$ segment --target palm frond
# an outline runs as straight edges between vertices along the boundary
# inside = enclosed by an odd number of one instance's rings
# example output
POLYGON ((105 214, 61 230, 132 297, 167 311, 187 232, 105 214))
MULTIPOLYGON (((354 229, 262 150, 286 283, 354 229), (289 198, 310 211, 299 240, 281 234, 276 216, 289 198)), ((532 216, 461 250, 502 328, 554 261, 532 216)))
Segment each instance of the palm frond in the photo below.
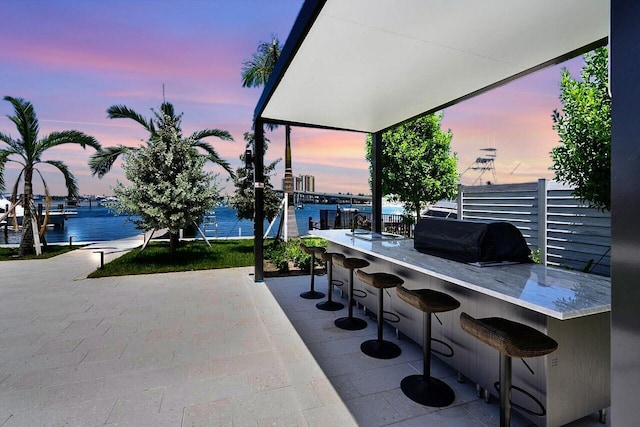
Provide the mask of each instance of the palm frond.
POLYGON ((280 56, 282 48, 277 37, 273 36, 271 42, 261 42, 258 46, 257 51, 253 54, 251 60, 243 61, 242 80, 242 87, 257 87, 266 85, 275 67, 276 62, 280 56))
POLYGON ((132 149, 119 144, 118 146, 108 147, 99 150, 90 156, 89 161, 89 166, 94 177, 97 174, 100 179, 107 173, 108 173, 119 156, 132 149))
POLYGON ((8 101, 13 105, 15 115, 13 116, 6 115, 16 126, 21 137, 26 152, 30 152, 36 144, 39 128, 37 117, 33 105, 29 102, 21 98, 16 98, 5 95, 4 100, 8 101))
POLYGON ((219 156, 215 150, 212 152, 208 152, 208 155, 206 155, 207 160, 208 160, 217 165, 223 168, 229 174, 231 178, 235 177, 235 174, 232 168, 229 163, 225 160, 219 157, 219 156))
POLYGON ((171 103, 167 102, 162 102, 160 110, 166 115, 172 117, 176 117, 175 112, 174 106, 171 103))
POLYGON ((65 185, 68 191, 68 197, 78 197, 79 193, 76 179, 67 166, 63 162, 54 160, 48 160, 43 162, 51 165, 57 168, 63 174, 65 181, 65 185))
MULTIPOLYGON (((245 132, 243 135, 244 140, 246 143, 246 147, 254 147, 255 141, 255 133, 245 132)), ((266 154, 266 152, 268 148, 268 144, 270 141, 266 136, 262 139, 264 139, 263 148, 263 154, 266 154)))
POLYGON ((143 126, 147 130, 152 134, 155 134, 155 130, 152 121, 148 120, 143 116, 128 107, 124 105, 113 105, 107 109, 108 118, 112 119, 117 118, 127 118, 135 121, 143 126))
POLYGON ((206 159, 220 166, 227 171, 232 178, 235 175, 231 167, 227 161, 221 158, 213 146, 203 141, 196 141, 192 146, 200 148, 207 152, 206 159))
POLYGON ((225 130, 215 129, 205 129, 194 132, 190 137, 195 141, 198 141, 204 138, 213 136, 225 141, 234 141, 233 137, 229 132, 225 130))
POLYGON ((100 143, 92 136, 76 130, 66 130, 68 131, 53 132, 38 142, 43 151, 49 148, 65 144, 78 144, 84 149, 88 146, 98 150, 102 149, 100 143))
POLYGON ((8 161, 8 159, 9 155, 13 154, 11 150, 0 150, 0 193, 4 193, 5 189, 4 170, 5 166, 8 161))
POLYGON ((0 132, 0 141, 9 144, 10 146, 13 140, 10 135, 0 132))

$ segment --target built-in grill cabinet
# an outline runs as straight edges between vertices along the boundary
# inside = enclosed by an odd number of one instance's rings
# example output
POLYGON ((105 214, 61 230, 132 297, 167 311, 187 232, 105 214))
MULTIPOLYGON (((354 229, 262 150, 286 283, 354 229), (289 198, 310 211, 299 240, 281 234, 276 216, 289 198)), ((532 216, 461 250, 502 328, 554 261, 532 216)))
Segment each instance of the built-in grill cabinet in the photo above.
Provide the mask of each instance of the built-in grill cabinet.
POLYGON ((486 264, 509 262, 531 262, 530 251, 522 234, 514 225, 506 222, 493 222, 487 223, 474 221, 437 218, 425 218, 419 220, 415 227, 414 240, 414 248, 420 252, 460 262, 486 264))

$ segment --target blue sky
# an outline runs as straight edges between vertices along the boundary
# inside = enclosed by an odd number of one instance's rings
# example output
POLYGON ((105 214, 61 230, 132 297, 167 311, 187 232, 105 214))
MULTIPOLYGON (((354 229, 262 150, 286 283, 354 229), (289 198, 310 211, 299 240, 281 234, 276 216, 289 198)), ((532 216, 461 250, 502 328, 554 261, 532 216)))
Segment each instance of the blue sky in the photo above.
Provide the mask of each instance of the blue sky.
MULTIPOLYGON (((144 130, 133 122, 106 119, 106 109, 113 104, 123 104, 147 116, 162 103, 162 88, 164 84, 166 98, 183 115, 183 128, 185 135, 202 128, 227 129, 236 142, 210 141, 222 156, 236 166, 241 165, 238 157, 244 150, 243 133, 250 130, 253 111, 262 89, 242 89, 240 75, 243 61, 250 58, 260 40, 269 40, 272 33, 285 41, 303 2, 299 0, 108 0, 94 1, 72 0, 4 0, 3 15, 12 17, 0 26, 0 96, 22 97, 34 103, 43 135, 55 130, 76 129, 96 137, 104 147, 119 144, 137 146, 146 136, 144 130)), ((549 152, 558 142, 557 134, 552 130, 551 112, 560 106, 558 99, 561 66, 567 66, 574 74, 579 72, 583 59, 577 58, 564 64, 541 71, 445 110, 443 127, 453 130, 452 149, 458 154, 460 172, 467 168, 485 147, 497 148, 496 169, 498 183, 528 182, 551 177, 549 152)), ((293 172, 315 175, 317 191, 368 193, 368 166, 364 158, 364 134, 295 128, 292 132, 293 172)), ((72 146, 53 150, 48 158, 64 160, 77 177, 82 194, 111 194, 111 187, 124 178, 119 164, 102 180, 91 176, 86 163, 91 152, 72 146)), ((267 160, 284 157, 284 131, 278 130, 268 136, 271 142, 267 160)), ((0 100, 0 131, 18 137, 15 128, 5 116, 12 113, 11 104, 0 100)), ((54 194, 64 194, 62 178, 55 170, 42 168, 54 194)), ((7 165, 6 182, 10 185, 16 172, 7 165)), ((477 177, 468 171, 463 177, 463 183, 469 183, 477 177)), ((275 182, 280 182, 284 167, 280 165, 275 182)))

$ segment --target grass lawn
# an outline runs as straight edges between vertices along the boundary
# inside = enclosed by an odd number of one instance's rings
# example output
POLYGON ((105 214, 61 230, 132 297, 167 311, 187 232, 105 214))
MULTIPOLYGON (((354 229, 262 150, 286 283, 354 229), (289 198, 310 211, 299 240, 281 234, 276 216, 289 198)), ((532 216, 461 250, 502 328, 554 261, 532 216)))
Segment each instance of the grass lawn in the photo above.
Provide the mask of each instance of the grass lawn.
POLYGON ((4 248, 0 248, 0 261, 30 260, 37 259, 46 259, 54 257, 73 250, 78 249, 82 247, 82 245, 75 245, 70 248, 69 245, 49 245, 45 250, 44 248, 42 255, 38 256, 34 255, 27 255, 22 257, 18 257, 18 247, 4 248))
POLYGON ((148 245, 144 252, 140 253, 139 247, 114 260, 89 275, 90 278, 113 276, 201 270, 250 266, 254 265, 254 247, 252 239, 238 239, 234 240, 212 240, 210 249, 204 241, 198 241, 182 242, 176 252, 171 253, 168 242, 153 242, 148 245))

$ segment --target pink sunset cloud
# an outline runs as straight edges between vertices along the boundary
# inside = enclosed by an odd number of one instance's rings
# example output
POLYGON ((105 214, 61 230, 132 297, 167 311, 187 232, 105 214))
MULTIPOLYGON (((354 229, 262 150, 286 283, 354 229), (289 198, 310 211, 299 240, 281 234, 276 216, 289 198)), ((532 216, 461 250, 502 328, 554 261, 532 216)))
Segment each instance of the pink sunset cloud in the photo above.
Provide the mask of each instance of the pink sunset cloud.
MULTIPOLYGON (((3 3, 3 12, 10 17, 0 28, 0 96, 18 96, 33 102, 40 120, 41 136, 55 130, 76 129, 93 136, 104 146, 123 145, 136 146, 146 141, 147 133, 140 125, 128 120, 108 120, 105 109, 114 104, 123 104, 149 118, 163 101, 163 84, 166 100, 183 114, 183 133, 187 135, 198 129, 215 128, 228 130, 236 141, 228 142, 212 138, 208 140, 234 168, 240 165, 239 155, 244 151, 243 133, 251 130, 253 112, 262 88, 241 88, 242 61, 250 58, 258 43, 276 33, 284 43, 303 1, 299 0, 185 1, 181 2, 104 0, 99 2, 58 1, 54 2, 9 0, 3 3), (24 31, 24 22, 29 22, 29 31, 24 31)), ((559 107, 558 88, 561 66, 566 65, 574 72, 579 72, 582 61, 578 58, 565 64, 545 70, 449 108, 444 113, 443 127, 453 130, 452 150, 458 154, 460 171, 467 168, 485 147, 497 147, 496 170, 498 183, 532 181, 540 177, 549 177, 549 150, 558 143, 550 117, 552 110, 559 107)), ((368 165, 365 159, 365 134, 298 128, 292 128, 293 173, 316 175, 316 186, 319 191, 368 193, 368 165)), ((88 194, 110 194, 112 185, 125 178, 119 163, 101 180, 90 175, 87 162, 92 150, 72 146, 54 150, 48 158, 64 159, 78 178, 81 192, 88 194)), ((284 157, 284 128, 267 134, 271 141, 266 157, 267 162, 284 157)), ((15 127, 3 116, 12 113, 9 103, 0 100, 0 131, 17 137, 15 127)), ((47 178, 56 193, 64 193, 63 184, 55 171, 47 171, 47 178)), ((278 187, 285 168, 281 161, 274 181, 278 187)), ((233 192, 232 186, 226 185, 226 191, 233 192)))

